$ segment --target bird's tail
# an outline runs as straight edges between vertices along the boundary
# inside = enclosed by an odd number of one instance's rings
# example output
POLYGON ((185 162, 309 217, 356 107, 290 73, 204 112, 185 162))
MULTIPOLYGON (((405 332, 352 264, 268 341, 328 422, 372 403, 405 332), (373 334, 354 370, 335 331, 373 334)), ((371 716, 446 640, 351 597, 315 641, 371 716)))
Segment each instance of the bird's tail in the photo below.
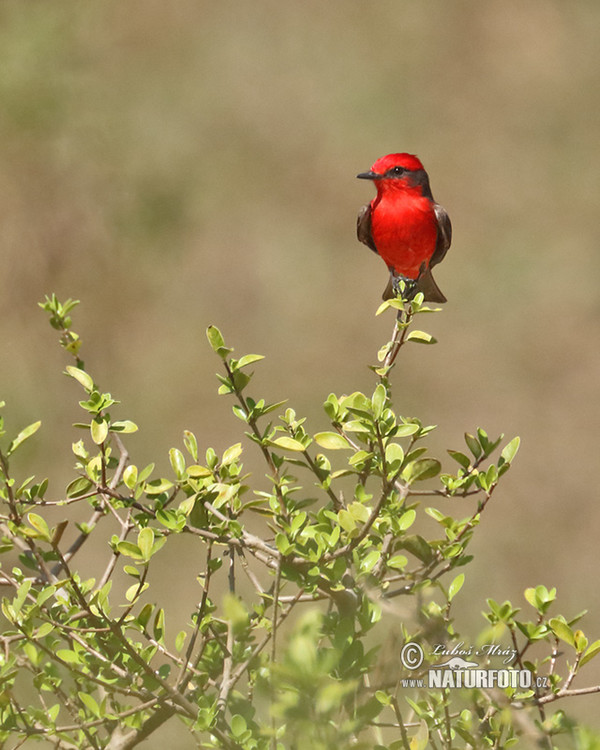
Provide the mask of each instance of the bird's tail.
POLYGON ((431 269, 427 268, 421 273, 417 282, 417 291, 423 292, 425 301, 440 303, 444 303, 448 300, 439 288, 432 275, 431 269))
MULTIPOLYGON (((408 299, 412 299, 417 292, 422 292, 424 296, 424 300, 429 302, 442 303, 446 302, 447 300, 435 281, 429 268, 423 268, 416 282, 416 285, 412 288, 407 296, 408 299)), ((384 300, 393 299, 396 295, 396 290, 398 281, 398 277, 392 272, 382 296, 384 300)), ((414 285, 414 280, 406 279, 410 282, 411 280, 414 285)))

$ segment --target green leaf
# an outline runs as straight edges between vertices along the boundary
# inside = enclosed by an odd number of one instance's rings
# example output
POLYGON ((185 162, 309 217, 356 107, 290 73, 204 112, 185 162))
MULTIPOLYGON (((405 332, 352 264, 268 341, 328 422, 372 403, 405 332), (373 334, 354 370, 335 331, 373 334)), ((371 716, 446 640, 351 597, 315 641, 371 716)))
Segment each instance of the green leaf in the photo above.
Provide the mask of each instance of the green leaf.
POLYGON ((176 448, 172 448, 169 452, 169 457, 172 468, 178 480, 180 480, 184 477, 185 473, 185 460, 183 454, 180 450, 176 448))
POLYGON ((401 424, 396 427, 394 433, 395 437, 405 437, 410 436, 418 432, 420 428, 418 424, 407 423, 405 424, 401 424))
POLYGON ((459 451, 452 450, 448 449, 447 452, 453 460, 454 459, 463 469, 469 470, 471 466, 471 461, 469 457, 465 454, 459 451))
POLYGON ((164 610, 165 609, 161 608, 157 610, 154 620, 153 627, 153 633, 156 640, 160 643, 164 643, 165 627, 165 615, 164 610))
POLYGON ((132 558, 136 560, 142 560, 143 556, 140 549, 137 545, 127 541, 120 541, 116 544, 116 548, 119 553, 132 558))
POLYGON ((403 531, 408 529, 414 522, 416 518, 416 511, 413 509, 409 509, 399 518, 398 523, 398 528, 403 531))
MULTIPOLYGON (((185 520, 180 513, 170 509, 160 509, 156 511, 156 519, 167 528, 171 530, 180 531, 185 525, 185 520)), ((195 498, 193 495, 192 499, 194 502, 195 498)))
POLYGON ((295 536, 300 529, 304 524, 307 518, 307 513, 303 511, 295 515, 290 526, 290 535, 295 536))
POLYGON ((589 641, 581 629, 574 632, 574 639, 575 643, 576 651, 581 654, 587 649, 589 641))
POLYGON ((357 432, 370 434, 372 431, 372 427, 364 422, 360 420, 350 420, 343 423, 344 432, 357 432))
POLYGON ((242 356, 237 363, 238 370, 253 363, 264 359, 264 355, 251 354, 242 356))
POLYGON ((414 330, 409 333, 406 337, 406 341, 412 341, 416 343, 427 344, 434 344, 438 342, 434 337, 427 333, 423 331, 418 330, 414 330))
POLYGON ((154 530, 148 527, 141 530, 138 535, 137 544, 144 560, 147 561, 151 558, 154 542, 154 530))
POLYGON ((575 647, 575 642, 574 633, 567 623, 559 618, 551 618, 549 621, 549 625, 555 635, 560 639, 572 646, 575 647))
POLYGON ((383 413, 386 404, 387 396, 387 392, 384 385, 380 383, 376 388, 372 400, 373 412, 375 419, 380 419, 383 413))
POLYGON ((556 599, 556 588, 549 590, 543 585, 538 585, 538 587, 526 589, 524 593, 526 600, 537 610, 543 614, 547 611, 551 604, 556 599))
POLYGON ((187 470, 187 473, 189 477, 197 479, 212 476, 213 472, 208 468, 203 466, 197 465, 190 465, 187 470))
POLYGON ((452 600, 462 587, 464 583, 465 577, 464 573, 460 573, 450 584, 448 590, 448 601, 452 601, 452 600))
POLYGON ((10 444, 7 453, 9 457, 20 445, 37 431, 41 425, 41 421, 36 422, 31 424, 23 429, 19 433, 15 438, 10 444))
POLYGON ((400 546, 408 551, 424 563, 429 563, 432 558, 432 549, 423 537, 419 535, 415 535, 413 536, 407 536, 402 538, 400 546))
POLYGON ((169 490, 173 487, 173 483, 165 478, 159 478, 146 483, 144 490, 146 494, 150 496, 154 496, 159 495, 169 490))
POLYGON ((467 446, 477 460, 481 456, 482 452, 481 446, 478 440, 472 434, 464 432, 464 438, 467 446))
POLYGON ((395 555, 389 559, 387 563, 388 567, 395 569, 402 570, 406 567, 408 563, 408 559, 403 555, 395 555))
POLYGON ((95 716, 100 717, 100 709, 98 704, 94 698, 90 695, 79 690, 78 695, 80 700, 95 716))
MULTIPOLYGON (((404 310, 405 306, 404 300, 400 297, 395 297, 395 298, 387 300, 387 305, 393 309, 400 310, 404 310)), ((401 282, 401 285, 405 283, 401 282)), ((401 288, 404 289, 404 287, 401 288)))
POLYGON ((13 611, 15 615, 19 614, 27 596, 32 585, 32 580, 25 580, 19 587, 16 595, 12 603, 13 611))
POLYGON ((392 464, 396 462, 400 465, 404 459, 404 452, 402 448, 399 444, 395 443, 388 443, 385 449, 385 456, 387 464, 392 464))
POLYGON ((597 655, 600 651, 600 640, 597 640, 591 644, 584 653, 580 661, 579 667, 581 667, 588 662, 597 655))
POLYGON ((379 560, 381 556, 381 552, 376 549, 371 551, 361 560, 360 567, 361 571, 366 572, 370 572, 379 560))
POLYGON ((498 438, 494 440, 490 440, 485 430, 481 428, 477 428, 477 436, 480 444, 486 457, 492 453, 499 444, 503 438, 503 433, 498 438))
POLYGON ((55 652, 57 657, 67 664, 74 664, 79 663, 79 659, 78 654, 73 651, 66 649, 59 649, 55 652))
POLYGON ((245 719, 240 714, 234 714, 231 719, 231 732, 234 737, 239 738, 246 732, 247 728, 247 724, 245 719))
POLYGON ((251 376, 244 373, 240 371, 234 371, 232 378, 233 384, 237 392, 242 392, 249 382, 250 382, 251 376))
POLYGON ((74 498, 87 493, 93 486, 91 481, 85 477, 79 477, 68 484, 66 491, 66 495, 70 498, 74 498))
POLYGON ((247 624, 249 620, 249 615, 243 602, 239 597, 229 591, 223 598, 223 607, 225 619, 231 622, 234 632, 240 632, 247 624))
POLYGON ((175 647, 177 652, 179 653, 182 651, 187 635, 186 631, 180 631, 175 639, 175 647))
POLYGON ((47 635, 54 630, 54 625, 49 622, 44 622, 38 629, 35 634, 35 639, 43 638, 47 635))
POLYGON ((101 445, 107 438, 109 430, 109 425, 107 419, 95 417, 92 421, 90 427, 91 435, 93 442, 97 445, 101 445))
POLYGON ((377 690, 375 693, 375 697, 378 702, 385 706, 390 706, 392 702, 392 697, 382 690, 377 690))
POLYGON ((351 447, 347 440, 340 434, 333 432, 319 432, 314 435, 315 441, 322 447, 329 450, 351 449, 351 447))
POLYGON ((154 463, 150 463, 140 472, 138 477, 138 481, 141 482, 145 481, 152 473, 154 471, 155 465, 154 463))
POLYGON ((66 367, 66 373, 80 383, 89 394, 94 390, 94 385, 93 380, 90 375, 83 370, 77 367, 70 365, 66 367))
POLYGON ((349 465, 358 467, 362 464, 366 463, 369 459, 373 457, 373 453, 368 452, 361 449, 351 456, 348 460, 349 465))
POLYGON ((338 512, 338 520, 340 525, 345 531, 349 532, 353 532, 356 528, 357 524, 353 516, 347 511, 347 510, 343 509, 338 512))
POLYGON ((219 329, 216 326, 212 325, 208 327, 206 332, 209 343, 214 351, 223 359, 226 359, 231 350, 226 348, 225 345, 224 339, 219 329))
POLYGON ((29 523, 39 534, 44 540, 49 541, 51 540, 50 530, 46 522, 42 517, 37 514, 31 512, 27 514, 27 519, 29 523))
POLYGON ((146 628, 152 614, 155 605, 148 602, 142 608, 137 618, 138 623, 140 624, 142 628, 146 628))
POLYGON ((39 594, 36 601, 38 606, 40 606, 50 598, 56 593, 56 588, 53 584, 44 588, 39 594))
POLYGON ((226 466, 237 460, 242 453, 242 443, 238 443, 224 450, 221 462, 222 466, 226 466))
POLYGON ((535 588, 529 587, 525 590, 524 595, 529 604, 533 607, 537 609, 538 605, 535 588))
POLYGON ((275 537, 275 543, 277 548, 282 555, 286 555, 290 553, 293 548, 285 535, 281 533, 277 533, 275 537))
POLYGON ((437 459, 425 458, 411 462, 403 472, 402 475, 408 482, 421 481, 437 476, 441 469, 441 464, 437 459))
POLYGON ((138 471, 137 467, 134 465, 130 465, 126 467, 123 473, 123 480, 126 486, 130 489, 134 489, 137 483, 138 471))
MULTIPOLYGON (((284 400, 266 405, 262 407, 257 406, 258 411, 259 411, 261 416, 271 412, 279 409, 289 401, 285 398, 284 400)), ((247 421, 246 417, 240 417, 245 421, 247 421)))
POLYGON ((296 452, 303 452, 305 449, 303 444, 299 441, 287 436, 284 436, 270 442, 274 445, 285 450, 288 450, 296 452))
POLYGON ((138 583, 132 585, 126 590, 125 595, 127 601, 132 602, 140 596, 150 585, 146 582, 142 584, 138 583))
POLYGON ((111 422, 110 429, 112 432, 116 432, 126 434, 134 433, 138 430, 138 426, 134 422, 130 420, 123 420, 119 421, 111 422))
POLYGON ((184 430, 184 444, 194 461, 198 461, 198 446, 197 439, 194 433, 188 430, 184 430))
POLYGON ((368 507, 359 502, 352 502, 348 507, 348 511, 352 517, 362 523, 364 523, 368 521, 371 515, 371 512, 368 507))
POLYGON ((510 464, 514 458, 519 448, 520 442, 520 437, 517 436, 510 441, 504 448, 501 453, 501 457, 505 463, 510 464))

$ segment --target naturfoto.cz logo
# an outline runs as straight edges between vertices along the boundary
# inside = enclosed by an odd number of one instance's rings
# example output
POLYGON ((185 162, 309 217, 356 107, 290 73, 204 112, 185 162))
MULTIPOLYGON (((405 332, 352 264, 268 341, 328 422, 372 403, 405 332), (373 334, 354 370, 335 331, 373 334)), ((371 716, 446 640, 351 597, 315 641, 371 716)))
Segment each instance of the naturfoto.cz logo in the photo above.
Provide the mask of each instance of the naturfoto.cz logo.
MULTIPOLYGON (((516 655, 513 649, 504 649, 492 643, 476 650, 461 644, 451 649, 441 644, 434 647, 431 655, 451 657, 445 661, 431 666, 423 677, 400 680, 403 687, 414 688, 470 689, 509 688, 525 690, 533 687, 533 674, 527 669, 517 669, 506 667, 496 669, 490 668, 483 668, 475 661, 468 660, 463 657, 472 655, 503 657, 503 663, 508 664, 516 655)), ((400 655, 403 666, 412 671, 418 670, 423 663, 425 656, 423 649, 418 643, 409 641, 403 647, 400 655)), ((541 677, 536 680, 537 687, 545 687, 538 682, 548 679, 541 677)))

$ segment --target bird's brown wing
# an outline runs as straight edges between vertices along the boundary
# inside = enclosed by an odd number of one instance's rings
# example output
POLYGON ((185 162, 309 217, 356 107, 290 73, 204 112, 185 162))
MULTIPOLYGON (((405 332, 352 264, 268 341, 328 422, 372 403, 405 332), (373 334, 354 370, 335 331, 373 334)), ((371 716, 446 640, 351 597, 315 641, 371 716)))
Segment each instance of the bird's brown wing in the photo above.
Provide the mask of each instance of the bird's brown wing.
POLYGON ((434 209, 436 217, 438 230, 437 235, 436 247, 429 263, 429 269, 442 261, 446 254, 450 246, 452 237, 452 227, 450 219, 445 209, 439 203, 434 203, 434 209))
POLYGON ((369 203, 360 209, 357 219, 357 234, 358 240, 368 246, 373 252, 378 253, 372 236, 371 221, 371 204, 369 203))

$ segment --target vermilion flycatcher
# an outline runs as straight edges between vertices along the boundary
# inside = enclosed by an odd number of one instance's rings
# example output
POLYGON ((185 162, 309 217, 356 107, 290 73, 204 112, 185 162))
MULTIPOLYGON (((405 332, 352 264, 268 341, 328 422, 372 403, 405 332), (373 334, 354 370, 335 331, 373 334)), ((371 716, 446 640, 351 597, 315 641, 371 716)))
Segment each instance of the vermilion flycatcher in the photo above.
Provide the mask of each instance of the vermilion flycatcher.
POLYGON ((422 292, 426 301, 445 302, 445 297, 433 279, 431 268, 443 260, 451 243, 451 222, 445 209, 434 200, 431 192, 428 175, 421 162, 415 155, 404 153, 386 155, 375 162, 370 171, 358 174, 357 178, 373 180, 377 190, 377 196, 360 210, 357 223, 357 238, 382 257, 390 272, 390 279, 383 294, 384 299, 393 298, 399 289, 399 281, 403 279, 406 283, 404 295, 411 298, 418 292, 422 292))

